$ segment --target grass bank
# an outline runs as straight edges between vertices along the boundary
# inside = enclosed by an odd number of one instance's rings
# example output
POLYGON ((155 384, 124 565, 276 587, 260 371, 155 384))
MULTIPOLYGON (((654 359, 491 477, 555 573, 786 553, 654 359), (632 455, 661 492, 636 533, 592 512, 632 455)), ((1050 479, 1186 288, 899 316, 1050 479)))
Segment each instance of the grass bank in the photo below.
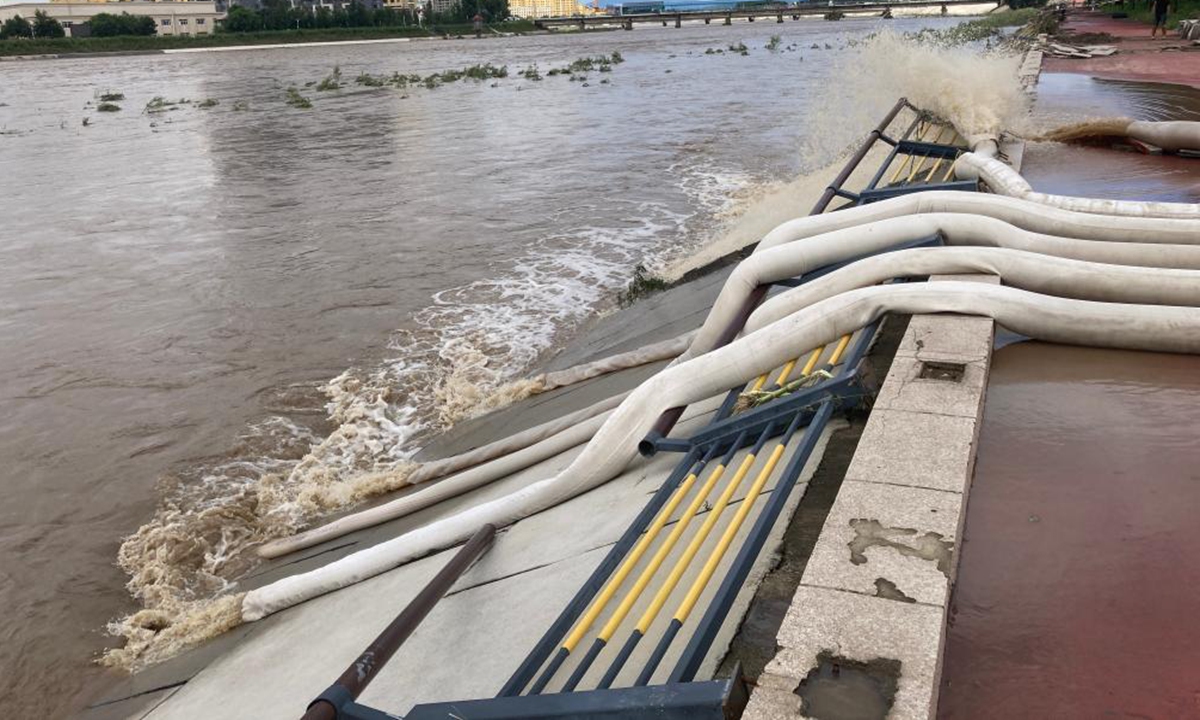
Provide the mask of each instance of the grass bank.
MULTIPOLYGON (((180 36, 130 36, 91 38, 13 39, 0 41, 0 56, 128 52, 151 52, 171 49, 324 42, 414 37, 434 37, 444 35, 472 35, 473 27, 465 25, 440 25, 433 28, 399 27, 371 27, 310 29, 240 33, 220 32, 212 35, 192 37, 180 36)), ((528 32, 536 29, 532 22, 517 21, 490 25, 491 29, 501 32, 528 32)))

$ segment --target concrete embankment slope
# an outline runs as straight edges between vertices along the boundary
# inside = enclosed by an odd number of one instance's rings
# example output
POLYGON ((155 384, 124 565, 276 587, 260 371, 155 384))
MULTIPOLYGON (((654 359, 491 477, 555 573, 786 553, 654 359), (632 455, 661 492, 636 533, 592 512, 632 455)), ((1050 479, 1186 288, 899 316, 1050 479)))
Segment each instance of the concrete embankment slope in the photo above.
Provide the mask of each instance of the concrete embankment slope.
MULTIPOLYGON (((668 453, 637 464, 614 481, 515 525, 500 535, 491 550, 465 574, 363 696, 361 701, 390 712, 405 713, 414 703, 494 696, 678 461, 679 457, 668 453)), ((380 576, 237 629, 196 650, 135 675, 84 715, 89 719, 115 717, 195 718, 219 706, 236 717, 295 718, 317 696, 453 555, 453 549, 405 565, 380 576)), ((725 266, 597 321, 549 363, 551 370, 635 347, 699 327, 731 268, 725 266)), ((493 484, 415 514, 317 546, 265 565, 239 586, 249 590, 325 564, 481 502, 504 495, 560 471, 579 453, 579 447, 493 484)), ((470 449, 632 388, 663 367, 660 363, 623 371, 530 398, 507 408, 462 424, 427 446, 422 456, 432 457, 470 449)), ((691 406, 676 432, 686 435, 708 422, 721 398, 691 406)), ((738 618, 771 557, 767 552, 752 573, 748 591, 733 610, 738 618)), ((819 461, 827 432, 800 480, 805 481, 819 461)), ((732 508, 746 496, 744 487, 730 499, 732 508)), ((721 641, 727 643, 737 623, 733 621, 721 641)), ((794 492, 788 514, 801 496, 794 492)), ((776 545, 782 525, 769 542, 776 545)))

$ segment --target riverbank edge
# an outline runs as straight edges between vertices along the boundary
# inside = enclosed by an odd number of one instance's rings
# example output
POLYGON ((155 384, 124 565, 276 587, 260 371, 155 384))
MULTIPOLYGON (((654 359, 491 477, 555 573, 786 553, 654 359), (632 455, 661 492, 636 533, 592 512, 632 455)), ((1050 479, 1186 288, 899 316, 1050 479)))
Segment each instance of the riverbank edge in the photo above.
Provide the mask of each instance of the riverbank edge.
MULTIPOLYGON (((343 45, 361 45, 399 43, 417 41, 450 40, 466 39, 474 31, 468 26, 450 26, 441 32, 415 33, 410 31, 378 37, 348 37, 344 39, 318 40, 305 40, 302 35, 289 35, 281 32, 279 38, 266 37, 264 42, 246 42, 245 38, 233 34, 208 36, 230 38, 230 45, 204 38, 205 45, 190 47, 185 46, 191 40, 184 40, 181 46, 179 38, 163 38, 162 43, 173 47, 102 50, 67 50, 62 52, 25 54, 17 53, 5 54, 8 49, 0 42, 0 62, 17 62, 46 60, 182 54, 301 48, 343 45)), ((538 29, 531 23, 504 24, 501 29, 490 27, 489 34, 480 39, 511 37, 519 35, 544 35, 550 32, 538 29)))

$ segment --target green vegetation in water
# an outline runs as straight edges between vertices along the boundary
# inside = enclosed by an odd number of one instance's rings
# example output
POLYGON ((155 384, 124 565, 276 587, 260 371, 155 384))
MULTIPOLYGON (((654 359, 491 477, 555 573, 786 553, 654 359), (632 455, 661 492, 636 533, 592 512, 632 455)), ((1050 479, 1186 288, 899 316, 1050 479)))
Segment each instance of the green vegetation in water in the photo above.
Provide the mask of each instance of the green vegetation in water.
POLYGON ((249 103, 246 101, 238 101, 233 104, 232 109, 235 111, 247 111, 249 108, 249 103))
POLYGON ((620 295, 618 299, 621 306, 628 306, 645 297, 667 289, 671 286, 668 282, 658 277, 651 275, 643 265, 639 264, 635 269, 633 277, 629 282, 626 288, 620 295))
POLYGON ((121 110, 120 106, 114 103, 108 102, 102 102, 96 107, 97 111, 102 112, 117 112, 121 110))
POLYGON ((388 78, 381 76, 374 76, 368 73, 360 73, 355 79, 356 84, 368 87, 384 87, 388 85, 388 78))
POLYGON ((739 41, 736 45, 732 44, 727 47, 729 52, 737 53, 743 56, 749 55, 749 49, 744 43, 739 41))
POLYGON ((527 80, 536 81, 541 81, 543 78, 538 69, 536 64, 521 71, 520 76, 527 80))
POLYGON ((208 98, 196 104, 198 108, 205 109, 211 108, 219 105, 219 100, 214 98, 208 98))
POLYGON ((322 79, 315 87, 315 90, 320 92, 337 90, 341 88, 341 75, 340 66, 335 66, 331 74, 322 79))
POLYGON ((293 85, 286 90, 286 102, 289 106, 300 109, 311 109, 312 105, 311 101, 300 93, 293 85))
POLYGON ((161 96, 156 96, 146 105, 144 111, 150 114, 156 114, 164 112, 178 110, 180 105, 190 104, 192 102, 185 98, 175 101, 168 100, 161 96))
POLYGON ((613 71, 613 66, 624 62, 623 56, 618 52, 614 51, 611 55, 605 56, 586 57, 578 58, 564 67, 551 69, 547 74, 548 76, 567 75, 573 75, 594 71, 607 73, 613 71))
POLYGON ((1025 25, 1038 19, 1043 11, 1037 8, 1028 7, 1006 12, 1003 12, 964 22, 949 28, 939 29, 925 28, 918 32, 906 34, 908 38, 918 42, 952 47, 999 37, 1005 28, 1025 25))
POLYGON ((115 102, 122 101, 126 98, 123 93, 119 92, 108 91, 99 95, 98 98, 101 102, 115 102))
POLYGON ((772 35, 768 43, 763 47, 773 53, 778 51, 782 43, 782 38, 778 35, 772 35))

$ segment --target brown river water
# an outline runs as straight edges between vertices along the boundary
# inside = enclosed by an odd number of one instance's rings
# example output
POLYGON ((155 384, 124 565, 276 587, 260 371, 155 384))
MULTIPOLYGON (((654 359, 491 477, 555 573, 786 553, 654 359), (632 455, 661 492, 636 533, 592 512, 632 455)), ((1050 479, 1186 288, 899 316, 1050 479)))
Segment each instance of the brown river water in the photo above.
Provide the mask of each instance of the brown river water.
POLYGON ((760 192, 829 162, 896 100, 890 91, 861 99, 853 116, 830 113, 826 96, 847 43, 885 25, 902 31, 956 22, 923 20, 770 23, 538 37, 0 63, 0 608, 0 689, 7 717, 67 717, 95 697, 116 675, 92 662, 113 641, 104 625, 137 609, 116 558, 121 540, 160 513, 162 542, 145 565, 152 574, 175 562, 203 567, 200 578, 171 589, 202 598, 236 578, 237 516, 269 473, 286 477, 305 453, 320 446, 324 467, 349 471, 404 459, 437 424, 436 404, 458 388, 489 387, 522 371, 591 316, 609 307, 638 264, 664 268, 703 244, 760 192), (357 87, 359 72, 426 74, 485 62, 509 66, 508 79, 402 90, 357 87), (617 52, 626 59, 610 73, 590 72, 586 85, 561 76, 534 82, 515 75, 535 63, 543 72, 579 57, 617 52), (311 88, 337 65, 348 88, 323 93, 311 88), (120 113, 94 112, 99 92, 122 92, 120 113), (285 89, 293 85, 314 102, 311 111, 285 105, 285 89), (159 114, 142 110, 156 97, 192 100, 159 114), (704 52, 742 41, 750 54, 704 52), (778 53, 763 49, 773 34, 782 35, 778 53), (335 425, 346 431, 322 443, 335 425))

